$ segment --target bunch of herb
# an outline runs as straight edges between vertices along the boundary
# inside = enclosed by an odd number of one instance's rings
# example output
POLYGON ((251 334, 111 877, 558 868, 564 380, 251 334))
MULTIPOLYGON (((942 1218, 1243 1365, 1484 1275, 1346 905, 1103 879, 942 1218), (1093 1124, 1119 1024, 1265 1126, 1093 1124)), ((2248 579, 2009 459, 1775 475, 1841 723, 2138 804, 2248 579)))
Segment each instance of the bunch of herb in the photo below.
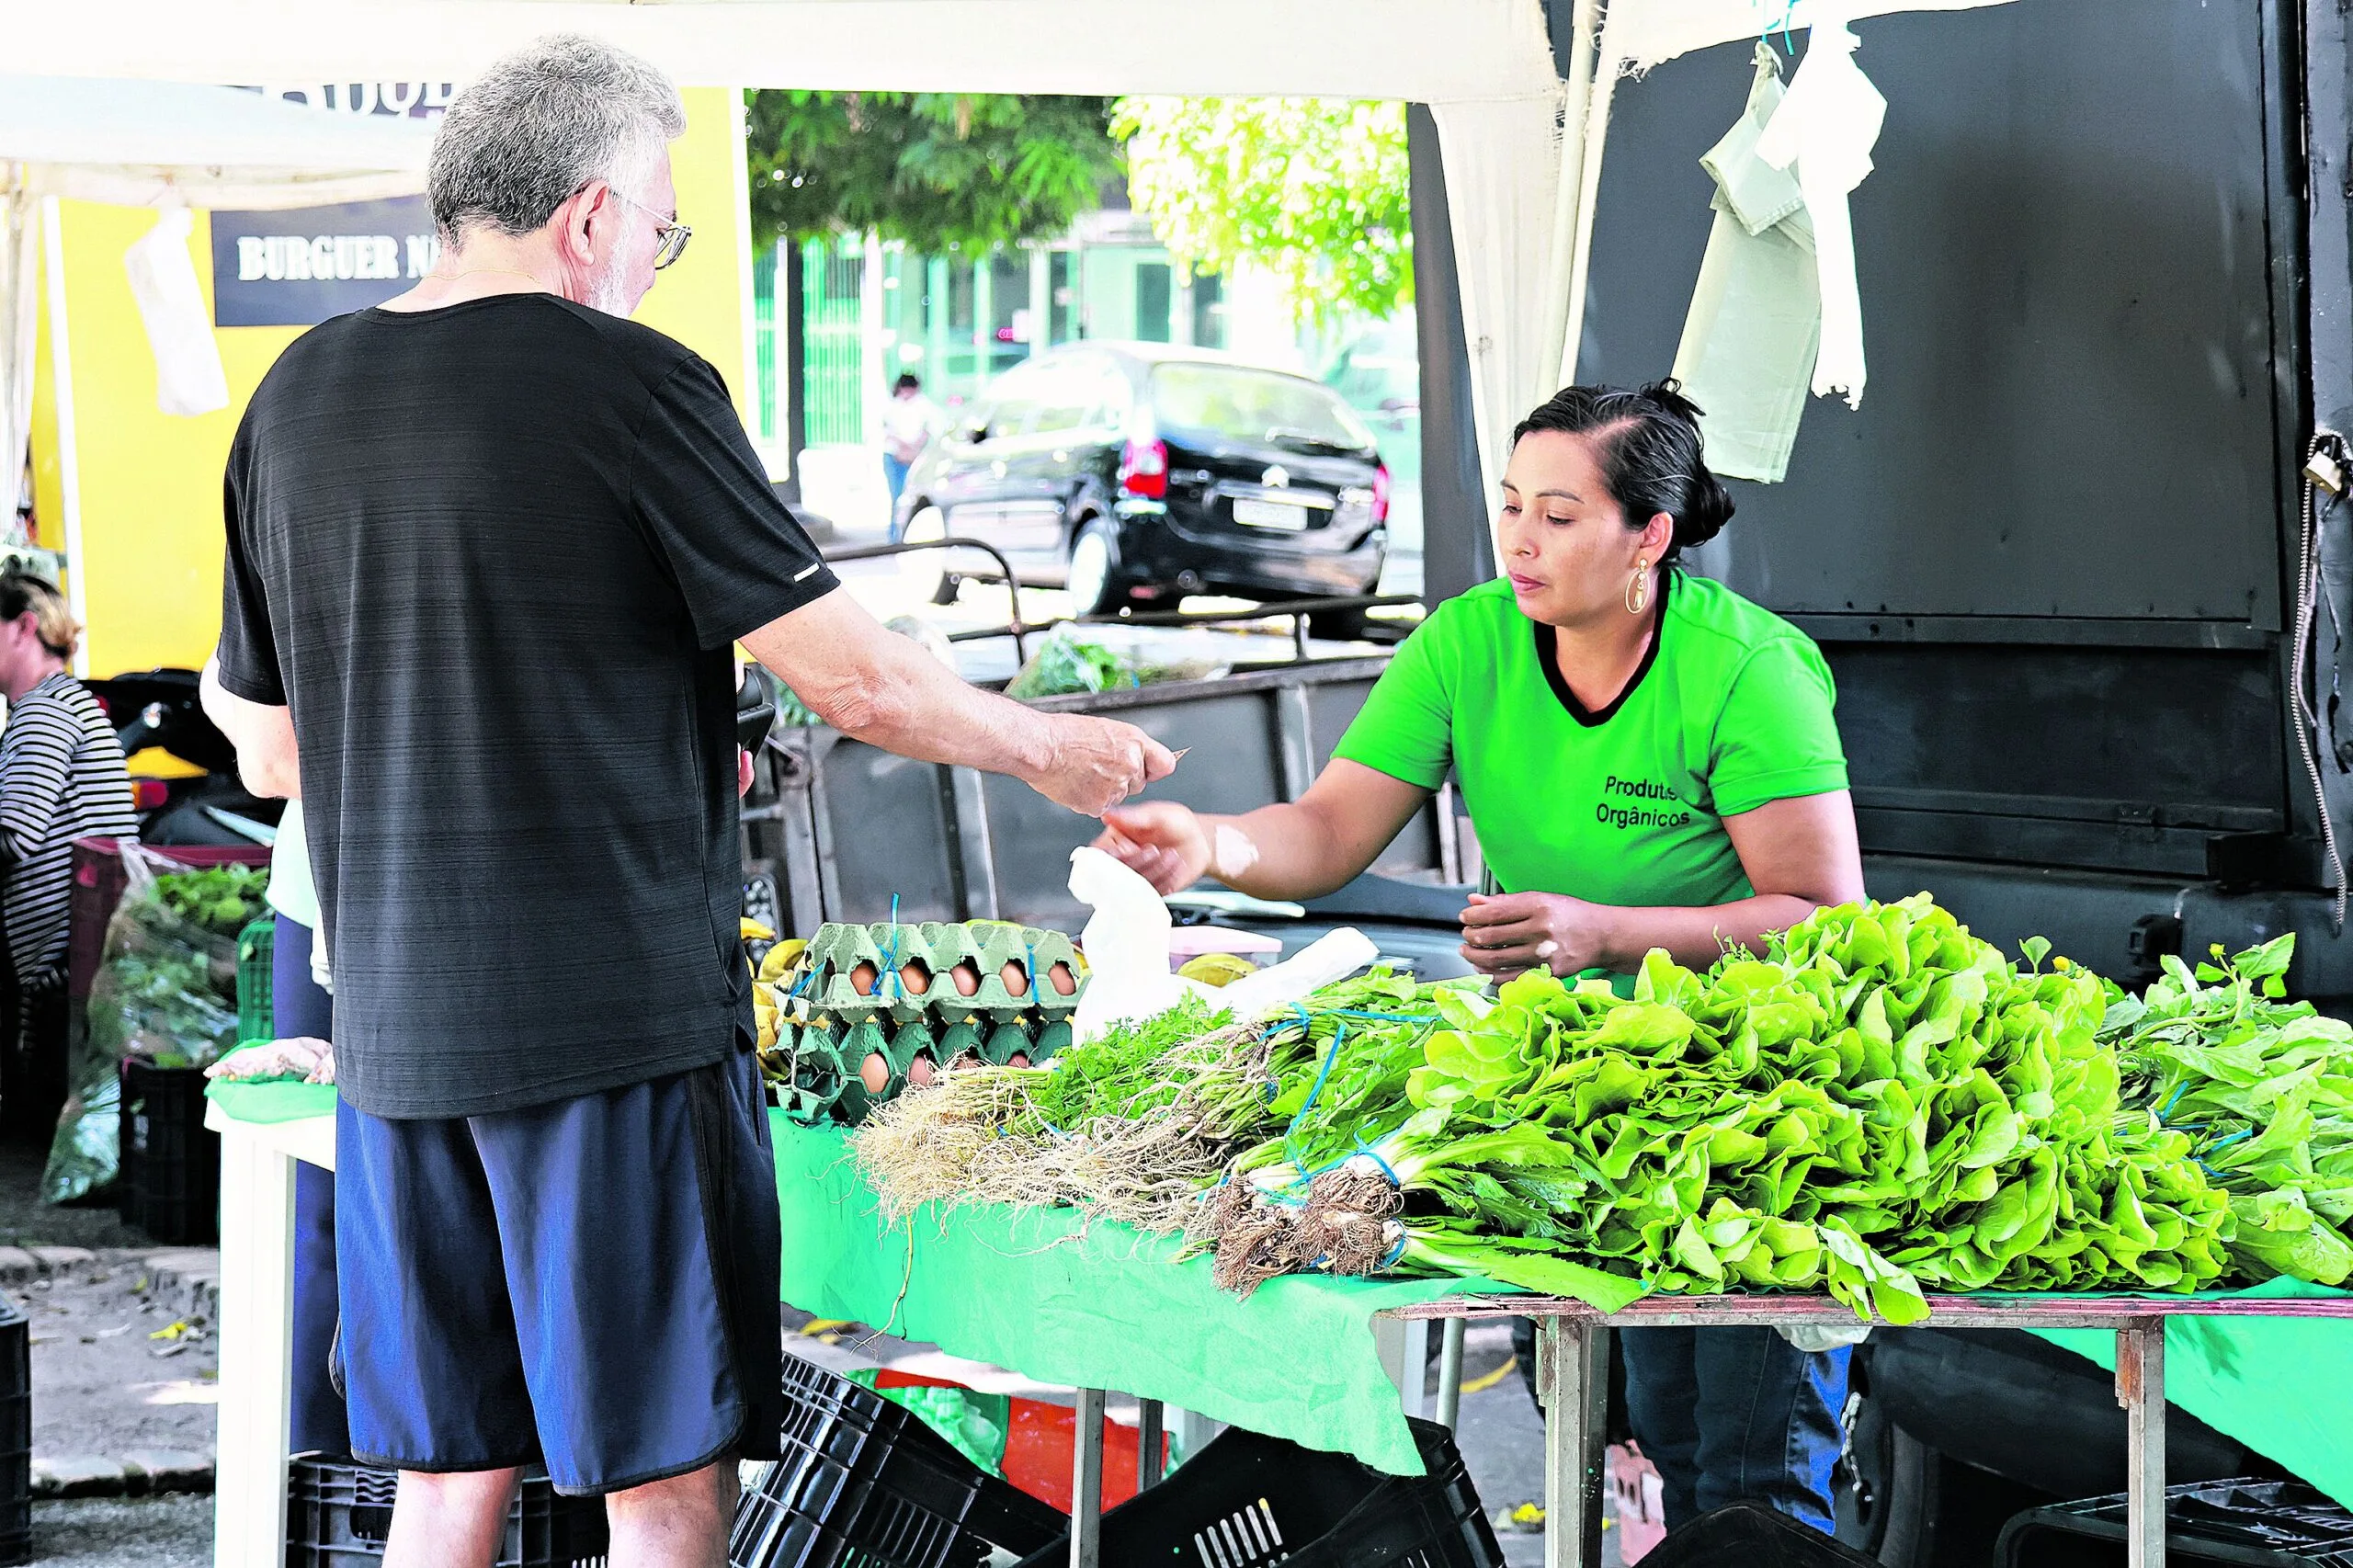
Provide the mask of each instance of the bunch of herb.
POLYGON ((1066 1206, 1160 1233, 1176 1228, 1191 1200, 1220 1171, 1240 1140, 1261 1124, 1273 1082, 1275 1052, 1256 1030, 1233 1025, 1228 1014, 1193 997, 1158 1015, 1120 1024, 1095 1040, 1066 1049, 1044 1065, 949 1067, 930 1086, 904 1093, 876 1111, 851 1137, 854 1152, 889 1217, 903 1219, 926 1203, 1001 1202, 1027 1206, 1066 1206))
POLYGON ((2229 1214, 2177 1140, 2121 1110, 2114 1060, 2093 1039, 2102 1013, 2100 983, 2064 964, 2019 971, 1925 898, 1824 910, 1777 939, 1765 959, 1733 953, 1702 976, 1652 953, 1628 998, 1598 980, 1573 985, 1539 972, 1506 983, 1492 1005, 1472 993, 1438 991, 1429 1000, 1441 1017, 1405 1081, 1406 1115, 1375 1099, 1322 1106, 1332 1125, 1313 1151, 1353 1145, 1338 1165, 1319 1169, 1295 1130, 1239 1157, 1243 1193, 1222 1190, 1194 1231, 1233 1288, 1313 1264, 1358 1273, 1384 1266, 1474 1273, 1611 1307, 1646 1290, 1825 1289, 1862 1312, 1902 1324, 1926 1315, 1923 1288, 2192 1288, 2220 1274, 2229 1214), (1387 1251, 1370 1247, 1371 1220, 1383 1221, 1387 1251))
POLYGON ((2100 1031, 2120 1058, 2128 1100, 2183 1145, 2213 1184, 2226 1192, 2237 1223, 2230 1250, 2237 1268, 2256 1280, 2282 1274, 2332 1286, 2353 1277, 2353 1026, 2320 1015, 2310 1004, 2283 1001, 2295 939, 2291 933, 2227 959, 2219 945, 2195 970, 2168 954, 2162 976, 2139 998, 2115 992, 2100 1031))

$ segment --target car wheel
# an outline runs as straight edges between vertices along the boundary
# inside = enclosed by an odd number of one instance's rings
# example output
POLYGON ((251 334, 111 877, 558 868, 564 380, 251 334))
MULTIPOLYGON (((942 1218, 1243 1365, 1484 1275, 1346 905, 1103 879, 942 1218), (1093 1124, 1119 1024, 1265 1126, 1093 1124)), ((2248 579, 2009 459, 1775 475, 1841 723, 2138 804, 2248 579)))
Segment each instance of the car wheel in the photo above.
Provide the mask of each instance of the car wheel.
POLYGON ((1076 615, 1110 613, 1128 598, 1129 583, 1114 565, 1111 529, 1102 519, 1090 519, 1078 529, 1071 543, 1066 583, 1076 615))
MULTIPOLYGON (((953 605, 961 581, 944 570, 949 552, 933 550, 908 552, 896 557, 902 580, 910 591, 927 597, 933 604, 953 605)), ((948 537, 944 513, 936 506, 924 506, 911 515, 898 541, 904 544, 933 543, 948 537)))

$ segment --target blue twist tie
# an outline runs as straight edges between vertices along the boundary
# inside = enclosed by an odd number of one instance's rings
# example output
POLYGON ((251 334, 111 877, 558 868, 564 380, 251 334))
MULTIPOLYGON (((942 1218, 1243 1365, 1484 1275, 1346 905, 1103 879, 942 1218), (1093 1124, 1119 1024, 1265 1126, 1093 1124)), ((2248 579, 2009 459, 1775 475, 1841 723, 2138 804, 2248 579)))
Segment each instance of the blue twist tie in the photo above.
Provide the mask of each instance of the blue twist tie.
POLYGON ((1361 1153, 1371 1159, 1393 1186, 1402 1189, 1403 1183, 1393 1169, 1379 1152, 1371 1146, 1364 1143, 1360 1136, 1357 1139, 1357 1146, 1353 1153, 1361 1153))
POLYGON ((2188 1081, 2185 1078, 2167 1098, 2165 1104, 2157 1112, 2157 1119, 2162 1126, 2175 1106, 2186 1092, 2188 1086, 2188 1081))
POLYGON ((900 980, 896 959, 899 933, 898 915, 900 904, 900 895, 894 892, 892 897, 890 915, 891 936, 885 964, 895 995, 904 1000, 904 986, 900 980))
POLYGON ((1384 1272, 1392 1268, 1401 1260, 1407 1249, 1409 1240, 1407 1236, 1401 1234, 1400 1238, 1391 1250, 1384 1256, 1378 1266, 1376 1271, 1384 1272))
POLYGON ((1303 1164, 1292 1144, 1293 1138, 1313 1108, 1335 1066, 1346 1035, 1346 1025, 1336 1026, 1334 1037, 1318 1074, 1305 1100, 1286 1129, 1284 1138, 1286 1153, 1295 1166, 1303 1164))

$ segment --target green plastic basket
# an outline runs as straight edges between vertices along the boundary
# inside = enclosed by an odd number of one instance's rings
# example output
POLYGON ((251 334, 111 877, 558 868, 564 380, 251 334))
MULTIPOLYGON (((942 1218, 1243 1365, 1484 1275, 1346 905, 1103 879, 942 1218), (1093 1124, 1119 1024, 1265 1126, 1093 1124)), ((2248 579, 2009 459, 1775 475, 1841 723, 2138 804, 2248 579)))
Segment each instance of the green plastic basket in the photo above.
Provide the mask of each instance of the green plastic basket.
POLYGON ((275 915, 266 915, 247 924, 238 937, 237 1001, 240 1041, 268 1040, 276 1038, 272 996, 275 926, 275 915))

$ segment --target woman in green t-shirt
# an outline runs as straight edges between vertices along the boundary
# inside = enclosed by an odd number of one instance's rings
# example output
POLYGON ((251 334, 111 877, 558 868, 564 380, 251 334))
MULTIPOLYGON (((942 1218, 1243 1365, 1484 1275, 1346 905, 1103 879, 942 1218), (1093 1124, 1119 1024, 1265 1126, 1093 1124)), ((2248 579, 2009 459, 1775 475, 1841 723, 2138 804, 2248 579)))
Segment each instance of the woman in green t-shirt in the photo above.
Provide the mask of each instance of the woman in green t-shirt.
MULTIPOLYGON (((1323 773, 1301 800, 1225 818, 1160 801, 1110 812, 1101 844, 1167 892, 1209 875, 1261 898, 1316 897, 1364 871, 1451 772, 1501 893, 1472 896, 1462 916, 1464 959, 1482 973, 1632 971, 1654 947, 1695 968, 1864 891, 1830 674, 1813 643, 1788 622, 1677 564, 1681 551, 1713 537, 1733 515, 1733 500, 1705 465, 1696 410, 1671 381, 1638 390, 1566 388, 1519 425, 1504 483, 1497 539, 1505 576, 1440 605, 1400 649, 1323 773)), ((1631 1330, 1623 1335, 1631 1415, 1643 1451, 1662 1471, 1669 1523, 1750 1496, 1827 1530, 1848 1352, 1799 1352, 1769 1328, 1631 1330)))

